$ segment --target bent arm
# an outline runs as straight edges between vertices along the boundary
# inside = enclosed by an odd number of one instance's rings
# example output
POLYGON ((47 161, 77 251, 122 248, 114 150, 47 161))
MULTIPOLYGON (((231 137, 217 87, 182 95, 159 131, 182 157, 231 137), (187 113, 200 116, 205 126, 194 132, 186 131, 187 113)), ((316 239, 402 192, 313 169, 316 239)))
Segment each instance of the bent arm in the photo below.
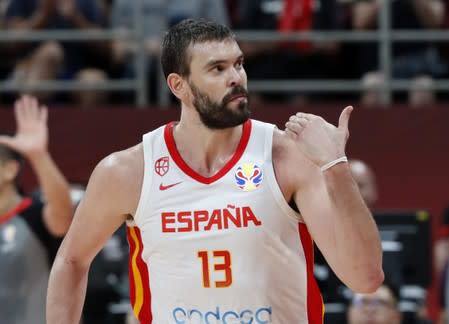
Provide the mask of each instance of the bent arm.
POLYGON ((336 274, 348 287, 357 292, 368 293, 375 291, 383 280, 381 242, 377 227, 370 212, 363 200, 356 184, 353 180, 347 163, 340 163, 323 172, 313 165, 308 172, 309 175, 295 195, 295 201, 299 207, 309 230, 317 245, 336 274))
POLYGON ((324 169, 331 161, 340 161, 345 155, 346 143, 349 137, 348 123, 353 107, 349 106, 341 112, 337 128, 318 116, 300 112, 290 118, 286 125, 285 135, 292 141, 286 141, 284 159, 287 164, 279 170, 298 170, 294 174, 289 176, 291 185, 286 188, 293 188, 292 195, 314 240, 335 273, 348 287, 357 292, 364 293, 374 292, 381 284, 384 277, 382 269, 382 252, 380 238, 377 228, 371 214, 362 198, 357 186, 351 175, 348 163, 340 163, 324 169))
POLYGON ((45 223, 50 233, 56 236, 63 236, 67 231, 71 222, 73 214, 73 207, 70 196, 69 185, 65 178, 49 153, 45 151, 29 158, 32 167, 38 179, 39 184, 45 199, 45 203, 43 215, 45 223))
POLYGON ((108 239, 126 219, 128 215, 134 212, 137 198, 136 191, 140 190, 140 182, 132 175, 137 173, 132 171, 133 165, 129 166, 123 163, 123 159, 118 159, 113 155, 100 162, 94 171, 90 180, 85 194, 76 212, 71 226, 59 250, 50 274, 47 299, 47 324, 66 323, 79 323, 85 297, 89 267, 93 259, 108 239))

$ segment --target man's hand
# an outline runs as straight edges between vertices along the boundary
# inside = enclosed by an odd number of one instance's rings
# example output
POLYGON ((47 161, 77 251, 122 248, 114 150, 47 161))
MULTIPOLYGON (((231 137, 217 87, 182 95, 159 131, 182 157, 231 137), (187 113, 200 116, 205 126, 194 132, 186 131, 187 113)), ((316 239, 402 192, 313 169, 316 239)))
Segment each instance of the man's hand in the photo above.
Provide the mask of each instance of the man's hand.
POLYGON ((342 112, 339 118, 339 123, 337 127, 325 121, 322 117, 310 114, 300 112, 290 117, 286 125, 285 133, 296 142, 298 148, 314 163, 320 167, 327 163, 345 155, 345 148, 349 135, 348 126, 349 120, 353 107, 347 106, 342 112))
POLYGON ((0 136, 0 144, 3 144, 18 152, 29 159, 35 156, 47 151, 48 141, 48 133, 47 120, 48 112, 47 107, 43 106, 39 107, 37 99, 33 97, 25 95, 16 101, 14 109, 17 129, 16 133, 13 137, 9 136, 0 136))

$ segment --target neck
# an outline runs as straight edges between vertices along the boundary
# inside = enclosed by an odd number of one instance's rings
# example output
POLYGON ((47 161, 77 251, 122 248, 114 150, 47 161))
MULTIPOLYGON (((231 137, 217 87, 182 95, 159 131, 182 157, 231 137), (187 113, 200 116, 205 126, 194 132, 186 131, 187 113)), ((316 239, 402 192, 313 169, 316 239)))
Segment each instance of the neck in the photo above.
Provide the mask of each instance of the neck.
POLYGON ((207 177, 213 175, 221 169, 231 158, 235 152, 241 139, 243 126, 240 126, 218 130, 211 130, 204 126, 199 120, 187 122, 181 118, 180 123, 174 128, 173 133, 174 139, 178 150, 184 160, 189 166, 200 174, 207 177))
POLYGON ((0 189, 0 217, 1 217, 9 211, 19 204, 22 198, 13 185, 0 189))

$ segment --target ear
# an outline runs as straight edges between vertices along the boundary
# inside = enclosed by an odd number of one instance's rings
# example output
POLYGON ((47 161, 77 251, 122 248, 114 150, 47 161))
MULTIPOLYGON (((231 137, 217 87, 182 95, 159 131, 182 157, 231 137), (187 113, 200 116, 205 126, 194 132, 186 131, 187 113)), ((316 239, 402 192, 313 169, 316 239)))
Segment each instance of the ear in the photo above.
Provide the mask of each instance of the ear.
POLYGON ((19 173, 20 169, 20 163, 15 160, 10 160, 3 162, 3 179, 8 182, 12 182, 15 180, 19 173))
POLYGON ((183 101, 186 97, 187 93, 185 84, 185 80, 178 74, 174 73, 172 73, 168 75, 167 80, 167 84, 171 91, 179 100, 183 101))

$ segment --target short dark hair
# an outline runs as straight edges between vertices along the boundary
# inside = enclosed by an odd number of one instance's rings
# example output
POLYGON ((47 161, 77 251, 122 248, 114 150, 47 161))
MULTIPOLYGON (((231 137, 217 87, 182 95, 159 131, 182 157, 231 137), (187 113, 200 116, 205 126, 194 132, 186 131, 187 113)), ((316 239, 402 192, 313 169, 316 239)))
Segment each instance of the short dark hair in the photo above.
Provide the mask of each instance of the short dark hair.
POLYGON ((198 43, 202 43, 211 41, 236 40, 235 35, 227 26, 203 19, 185 19, 170 28, 165 35, 162 43, 161 60, 162 68, 166 79, 170 73, 176 73, 184 77, 190 76, 190 56, 188 52, 189 46, 198 43))

